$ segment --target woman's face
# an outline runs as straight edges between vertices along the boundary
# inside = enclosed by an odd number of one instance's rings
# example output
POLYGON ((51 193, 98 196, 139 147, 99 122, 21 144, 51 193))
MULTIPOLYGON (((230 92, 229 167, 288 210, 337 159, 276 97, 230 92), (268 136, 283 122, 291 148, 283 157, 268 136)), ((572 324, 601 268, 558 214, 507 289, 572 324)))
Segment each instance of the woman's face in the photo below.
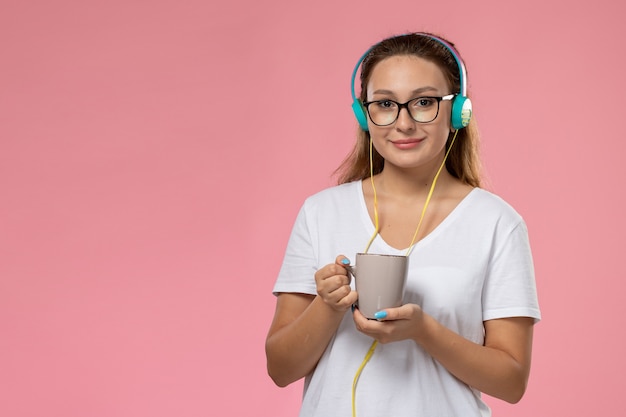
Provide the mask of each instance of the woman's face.
MULTIPOLYGON (((419 123, 413 119, 406 108, 401 109, 397 119, 388 126, 376 126, 368 116, 369 134, 375 148, 385 160, 385 169, 391 165, 403 169, 414 169, 418 168, 429 169, 439 166, 443 159, 445 144, 451 128, 450 123, 451 101, 440 101, 439 111, 435 119, 427 123, 419 123)), ((367 102, 386 100, 392 100, 398 103, 404 103, 417 98, 427 96, 440 97, 452 94, 442 72, 436 64, 418 57, 401 55, 389 57, 376 64, 372 71, 367 87, 367 102)), ((370 113, 374 110, 373 106, 394 106, 389 101, 370 105, 370 113)), ((414 106, 422 106, 430 101, 416 101, 414 106)))

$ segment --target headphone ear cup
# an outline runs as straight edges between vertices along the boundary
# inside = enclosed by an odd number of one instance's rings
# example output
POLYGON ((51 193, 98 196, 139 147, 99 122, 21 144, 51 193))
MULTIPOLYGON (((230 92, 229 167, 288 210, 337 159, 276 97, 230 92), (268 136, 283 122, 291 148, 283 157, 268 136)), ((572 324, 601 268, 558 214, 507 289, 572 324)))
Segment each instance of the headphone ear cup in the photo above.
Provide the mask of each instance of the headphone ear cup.
POLYGON ((467 97, 461 95, 457 95, 454 99, 452 104, 451 117, 451 126, 455 129, 462 129, 468 125, 472 115, 472 105, 471 100, 467 97))
POLYGON ((354 100, 352 104, 352 109, 361 129, 368 132, 368 125, 366 111, 360 100, 354 100))

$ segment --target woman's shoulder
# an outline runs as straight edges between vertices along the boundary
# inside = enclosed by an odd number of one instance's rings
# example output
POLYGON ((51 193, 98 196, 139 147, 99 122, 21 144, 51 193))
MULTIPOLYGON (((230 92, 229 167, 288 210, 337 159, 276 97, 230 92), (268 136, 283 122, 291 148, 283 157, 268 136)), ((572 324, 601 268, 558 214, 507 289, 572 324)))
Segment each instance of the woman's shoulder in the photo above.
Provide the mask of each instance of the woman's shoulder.
POLYGON ((513 223, 523 222, 522 216, 506 201, 500 196, 492 192, 482 188, 474 188, 468 196, 468 205, 469 209, 474 215, 489 218, 496 218, 502 220, 507 220, 513 223))
POLYGON ((356 201, 361 192, 361 181, 355 181, 326 188, 306 198, 305 202, 305 206, 312 207, 339 204, 344 204, 351 201, 356 201))

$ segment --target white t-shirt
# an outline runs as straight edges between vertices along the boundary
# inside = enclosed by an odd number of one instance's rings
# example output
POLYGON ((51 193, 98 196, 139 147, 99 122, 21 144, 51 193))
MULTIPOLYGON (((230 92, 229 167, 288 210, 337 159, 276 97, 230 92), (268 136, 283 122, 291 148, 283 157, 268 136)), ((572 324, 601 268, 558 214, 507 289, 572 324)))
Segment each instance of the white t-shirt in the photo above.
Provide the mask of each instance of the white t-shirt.
MULTIPOLYGON (((449 329, 478 344, 484 344, 483 320, 520 316, 540 319, 531 254, 525 222, 502 198, 475 187, 440 225, 416 245, 410 256, 404 303, 415 303, 449 329)), ((358 417, 403 417, 490 416, 490 410, 481 399, 480 393, 457 379, 413 341, 406 340, 387 344, 379 344, 360 377, 357 385, 356 406, 358 417)), ((297 293, 316 294, 314 273, 326 264, 334 263, 337 255, 342 254, 354 261, 356 253, 363 252, 375 229, 366 207, 360 180, 330 188, 308 198, 300 211, 291 234, 283 263, 273 293, 297 293)), ((351 417, 351 400, 353 379, 373 340, 356 329, 349 309, 312 374, 306 377, 300 417, 351 417)), ((378 235, 367 252, 372 253, 406 255, 406 250, 393 249, 378 235)))

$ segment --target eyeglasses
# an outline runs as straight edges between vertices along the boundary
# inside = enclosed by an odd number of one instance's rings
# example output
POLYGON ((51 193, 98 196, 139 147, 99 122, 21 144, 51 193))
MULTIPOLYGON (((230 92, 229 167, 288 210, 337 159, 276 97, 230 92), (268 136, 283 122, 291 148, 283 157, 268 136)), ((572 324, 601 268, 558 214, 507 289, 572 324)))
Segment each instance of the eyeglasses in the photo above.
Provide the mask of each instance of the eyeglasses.
POLYGON ((439 103, 442 101, 450 101, 455 97, 454 93, 441 97, 426 96, 416 98, 404 103, 399 103, 393 100, 387 99, 373 101, 362 103, 367 110, 370 119, 376 126, 387 126, 393 124, 397 119, 402 108, 406 108, 412 119, 419 123, 427 123, 431 122, 437 118, 439 110, 439 103))

